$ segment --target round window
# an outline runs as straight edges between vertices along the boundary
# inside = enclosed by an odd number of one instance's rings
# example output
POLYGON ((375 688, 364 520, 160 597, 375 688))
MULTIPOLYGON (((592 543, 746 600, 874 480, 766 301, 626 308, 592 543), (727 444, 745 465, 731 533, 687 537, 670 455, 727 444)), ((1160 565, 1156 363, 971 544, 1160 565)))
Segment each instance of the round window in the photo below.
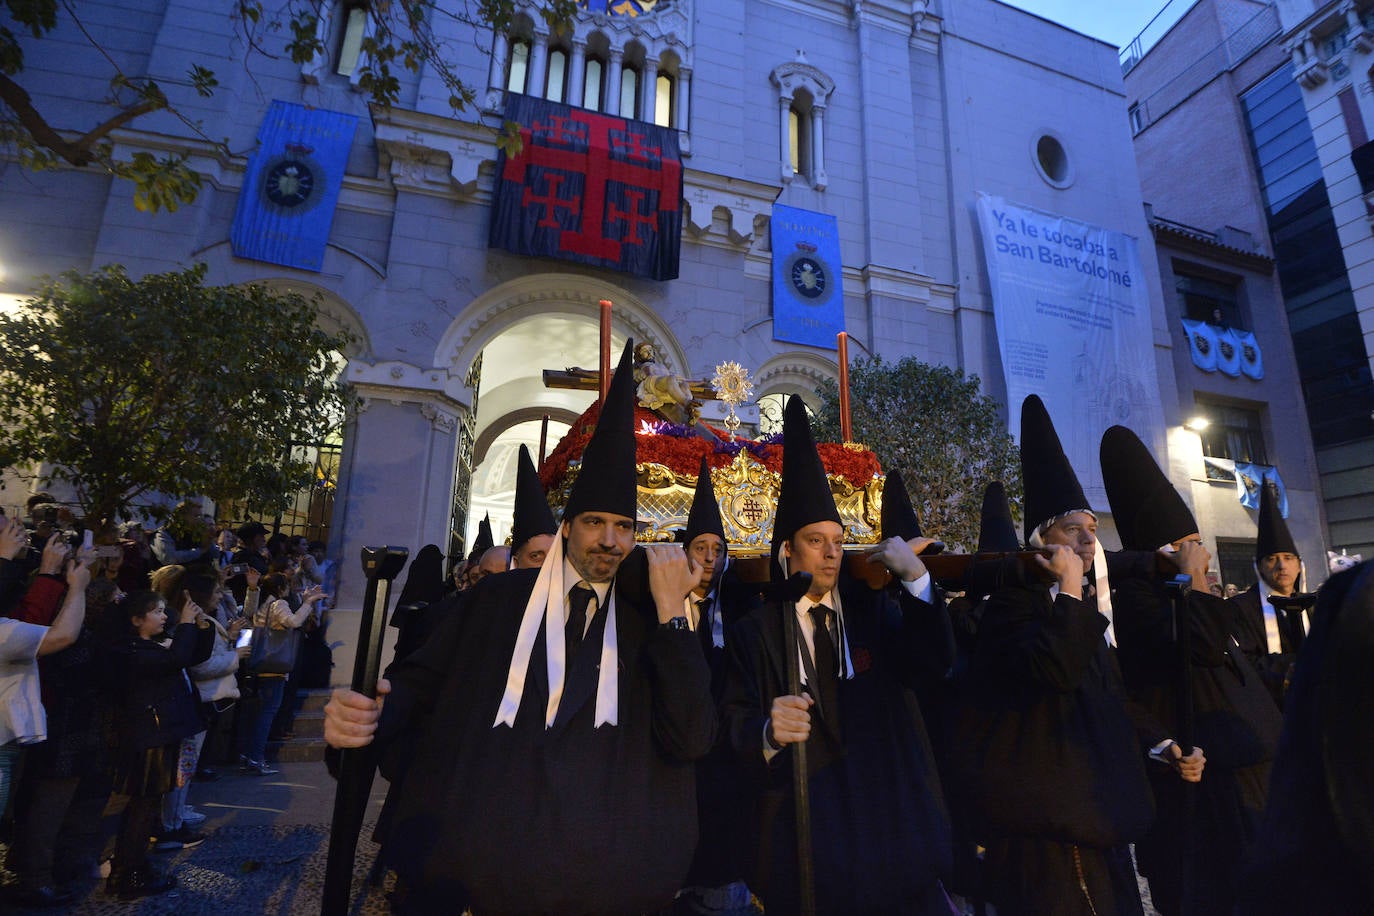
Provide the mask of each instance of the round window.
POLYGON ((1034 142, 1033 157, 1038 171, 1047 182, 1058 188, 1065 188, 1073 182, 1073 172, 1066 150, 1059 138, 1050 133, 1044 133, 1034 142))

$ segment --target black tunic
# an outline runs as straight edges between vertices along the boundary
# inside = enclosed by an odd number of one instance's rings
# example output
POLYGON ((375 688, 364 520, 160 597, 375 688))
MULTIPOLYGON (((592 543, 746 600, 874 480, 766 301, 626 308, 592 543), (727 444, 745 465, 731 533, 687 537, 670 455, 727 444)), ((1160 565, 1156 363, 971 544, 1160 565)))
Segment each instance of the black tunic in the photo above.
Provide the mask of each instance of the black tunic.
POLYGON ((1103 889, 1094 894, 1097 913, 1140 912, 1139 893, 1116 880, 1120 855, 1111 852, 1143 837, 1153 818, 1153 804, 1144 770, 1144 754, 1127 703, 1114 653, 1103 638, 1108 622, 1092 604, 1060 594, 1052 602, 1045 586, 1001 588, 984 606, 977 646, 967 675, 966 703, 950 753, 957 773, 958 810, 969 814, 971 833, 992 851, 987 864, 989 896, 1001 912, 1035 912, 1044 901, 1061 901, 1066 908, 1081 895, 1071 869, 1042 870, 1081 857, 1087 885, 1103 889), (1113 876, 1098 874, 1110 866, 1113 876))
MULTIPOLYGON (((926 902, 937 878, 948 872, 951 862, 951 835, 941 786, 915 691, 925 680, 942 678, 953 662, 954 646, 947 613, 900 591, 897 599, 842 578, 841 597, 855 677, 839 681, 839 734, 817 717, 807 742, 816 900, 819 914, 889 912, 926 902)), ((770 914, 795 912, 798 906, 795 823, 790 746, 765 763, 762 734, 774 697, 788 694, 780 607, 770 603, 746 615, 727 642, 729 661, 725 714, 731 741, 743 767, 759 783, 757 873, 752 881, 770 914)))
POLYGON ((465 899, 480 913, 641 913, 667 906, 685 875, 697 836, 693 761, 710 749, 717 721, 709 692, 709 673, 694 633, 660 628, 645 598, 617 589, 619 725, 594 728, 597 665, 606 612, 599 610, 570 669, 557 721, 549 730, 543 725, 548 691, 542 632, 535 646, 515 727, 492 727, 505 686, 513 647, 537 570, 521 570, 486 578, 467 598, 460 613, 449 614, 422 648, 394 668, 377 740, 381 745, 428 716, 428 728, 407 771, 390 840, 392 859, 424 911, 457 911, 465 899))
POLYGON ((1262 677, 1276 704, 1282 708, 1285 685, 1296 657, 1296 651, 1290 642, 1285 628, 1280 621, 1279 630, 1281 652, 1275 653, 1269 651, 1259 583, 1228 600, 1236 621, 1236 635, 1242 650, 1262 677))
MULTIPOLYGON (((1190 590, 1187 597, 1191 661, 1188 671, 1196 726, 1190 742, 1202 747, 1208 761, 1201 784, 1185 784, 1170 767, 1149 767, 1159 814, 1149 834, 1136 847, 1139 870, 1149 878, 1156 909, 1162 913, 1229 913, 1234 907, 1234 887, 1241 858, 1253 839, 1266 798, 1270 765, 1277 748, 1281 718, 1260 678, 1233 638, 1234 618, 1225 601, 1212 595, 1190 590)), ((1117 577, 1114 604, 1121 668, 1129 694, 1153 713, 1177 739, 1185 740, 1179 729, 1179 655, 1172 634, 1172 607, 1158 579, 1117 577)))

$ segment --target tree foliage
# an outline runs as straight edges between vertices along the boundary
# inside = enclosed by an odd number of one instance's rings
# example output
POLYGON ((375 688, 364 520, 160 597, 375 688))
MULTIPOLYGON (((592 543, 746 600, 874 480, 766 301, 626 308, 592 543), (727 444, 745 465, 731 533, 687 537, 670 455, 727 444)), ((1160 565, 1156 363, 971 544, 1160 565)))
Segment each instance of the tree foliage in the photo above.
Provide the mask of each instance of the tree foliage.
POLYGON ((289 441, 320 438, 340 424, 348 394, 338 383, 337 351, 348 343, 347 335, 326 333, 315 326, 316 306, 297 294, 276 293, 262 286, 204 286, 204 264, 189 269, 131 280, 121 267, 108 267, 87 275, 70 272, 59 281, 46 281, 18 313, 0 318, 0 467, 45 462, 50 478, 70 482, 88 519, 115 521, 141 496, 159 493, 244 501, 253 509, 276 510, 308 478, 309 466, 286 460, 289 441))
MULTIPOLYGON (((101 34, 82 23, 80 6, 63 0, 6 0, 10 25, 0 24, 0 143, 11 145, 24 165, 37 171, 68 166, 97 168, 135 183, 134 205, 142 211, 173 210, 196 199, 202 179, 189 163, 189 153, 158 157, 144 151, 120 159, 111 138, 112 132, 154 111, 165 111, 182 120, 190 131, 229 154, 223 142, 212 140, 199 124, 183 116, 158 82, 145 74, 124 73, 101 45, 101 34), (106 115, 94 126, 53 123, 21 85, 25 44, 41 39, 57 28, 64 16, 110 67, 106 115)), ((516 10, 516 0, 393 0, 363 4, 367 19, 357 74, 358 85, 368 102, 386 109, 399 100, 403 74, 424 72, 438 78, 448 93, 449 108, 457 114, 474 101, 476 89, 462 81, 454 64, 465 56, 489 53, 488 49, 447 40, 450 22, 503 31, 509 27, 516 10)), ((250 55, 287 59, 302 65, 329 51, 325 44, 339 23, 325 20, 331 10, 337 18, 349 5, 321 0, 237 0, 226 6, 226 26, 242 37, 250 55)), ((564 30, 572 19, 578 0, 539 0, 532 7, 556 34, 564 30)), ((177 81, 192 88, 201 97, 212 96, 219 84, 215 72, 196 62, 177 81)), ((508 146, 519 141, 507 129, 497 141, 508 146)))
MULTIPOLYGON (((855 361, 849 371, 852 437, 875 452, 885 469, 900 469, 925 533, 971 551, 977 544, 983 491, 987 483, 1000 479, 1006 488, 1015 513, 1019 513, 1022 493, 1018 450, 999 415, 997 403, 980 391, 980 378, 942 366, 929 365, 909 356, 891 364, 876 356, 855 361)), ((826 381, 818 390, 821 402, 813 423, 818 439, 840 441, 838 385, 826 381)))

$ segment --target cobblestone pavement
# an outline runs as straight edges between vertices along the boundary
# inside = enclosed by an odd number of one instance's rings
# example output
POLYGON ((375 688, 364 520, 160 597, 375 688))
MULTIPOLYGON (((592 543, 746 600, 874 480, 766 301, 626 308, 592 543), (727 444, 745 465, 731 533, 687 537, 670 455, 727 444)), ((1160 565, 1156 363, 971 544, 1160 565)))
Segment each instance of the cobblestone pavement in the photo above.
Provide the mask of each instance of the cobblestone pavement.
MULTIPOLYGON (((239 776, 228 766, 221 781, 191 787, 191 803, 208 817, 197 829, 208 837, 203 844, 180 852, 151 854, 152 863, 176 876, 177 889, 138 901, 124 902, 103 893, 104 882, 91 879, 82 900, 59 910, 24 910, 0 903, 6 913, 137 914, 213 914, 223 916, 319 913, 335 787, 322 763, 282 763, 279 776, 239 776)), ((364 879, 378 849, 369 839, 385 792, 386 782, 376 779, 354 867, 353 914, 387 913, 388 909, 382 888, 365 888, 364 879)))
MULTIPOLYGON (((281 774, 267 777, 239 776, 232 767, 223 768, 221 781, 191 787, 191 801, 208 819, 196 829, 208 836, 202 845, 175 853, 154 853, 149 857, 159 867, 175 875, 179 887, 164 894, 124 903, 103 893, 103 882, 89 881, 84 897, 73 905, 56 910, 26 910, 6 905, 0 897, 0 911, 17 916, 34 916, 41 913, 171 916, 269 916, 273 914, 318 914, 322 893, 335 784, 322 763, 281 763, 281 774)), ((389 913, 384 889, 365 887, 365 879, 378 851, 370 836, 388 785, 379 777, 375 780, 355 861, 351 913, 360 915, 389 913)), ((1146 916, 1155 916, 1144 880, 1140 881, 1146 916)), ((111 836, 118 823, 114 817, 108 819, 111 836)))

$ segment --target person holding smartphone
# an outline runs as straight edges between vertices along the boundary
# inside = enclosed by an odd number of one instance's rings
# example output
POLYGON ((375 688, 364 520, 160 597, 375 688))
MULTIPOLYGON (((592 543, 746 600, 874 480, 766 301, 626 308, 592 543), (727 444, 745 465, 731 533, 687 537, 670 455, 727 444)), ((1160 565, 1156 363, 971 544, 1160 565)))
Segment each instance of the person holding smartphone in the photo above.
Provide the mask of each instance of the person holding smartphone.
MULTIPOLYGON (((272 723, 282 703, 287 674, 251 672, 257 680, 257 691, 260 707, 256 715, 247 720, 249 729, 246 736, 245 751, 241 759, 241 772, 260 775, 274 775, 280 771, 266 763, 266 746, 272 723)), ((313 616, 317 604, 324 596, 323 589, 317 587, 306 590, 299 608, 293 612, 287 599, 291 588, 290 578, 280 573, 271 573, 261 580, 261 590, 264 604, 255 611, 251 619, 252 627, 279 630, 300 628, 313 616)))

